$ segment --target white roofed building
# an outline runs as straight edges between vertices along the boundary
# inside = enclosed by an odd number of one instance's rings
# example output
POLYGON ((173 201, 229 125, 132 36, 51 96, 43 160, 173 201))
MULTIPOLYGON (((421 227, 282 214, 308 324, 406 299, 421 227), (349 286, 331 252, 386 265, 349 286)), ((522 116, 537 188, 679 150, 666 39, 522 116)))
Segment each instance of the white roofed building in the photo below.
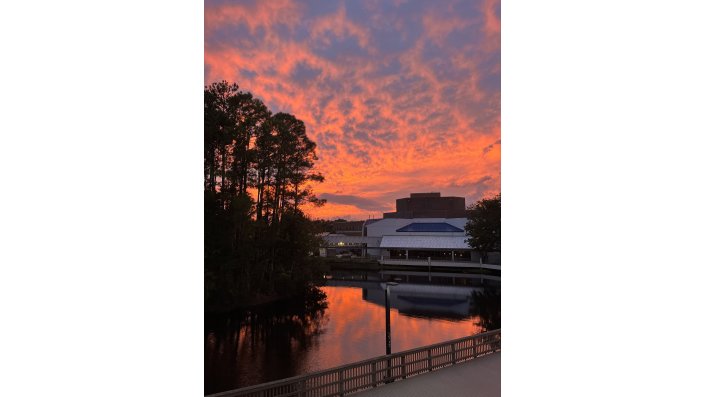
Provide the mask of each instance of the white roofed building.
MULTIPOLYGON (((480 254, 472 251, 468 244, 464 228, 468 220, 464 211, 464 198, 452 197, 440 197, 440 193, 412 193, 410 199, 397 199, 397 212, 384 214, 384 219, 368 219, 361 224, 360 236, 344 236, 340 234, 334 234, 324 237, 326 241, 326 256, 343 251, 351 251, 364 257, 375 258, 383 265, 425 266, 460 267, 474 267, 470 261, 480 262, 480 254), (426 216, 430 215, 439 217, 414 217, 419 215, 426 216)), ((500 257, 496 256, 492 262, 498 265, 500 257)))
POLYGON ((410 219, 384 218, 366 226, 365 231, 365 236, 381 238, 379 245, 375 247, 368 245, 368 254, 372 256, 376 255, 383 264, 413 265, 418 263, 427 264, 429 258, 438 265, 442 262, 448 262, 449 266, 462 266, 462 262, 469 262, 471 258, 471 249, 465 241, 467 237, 464 230, 467 218, 414 218, 410 219))

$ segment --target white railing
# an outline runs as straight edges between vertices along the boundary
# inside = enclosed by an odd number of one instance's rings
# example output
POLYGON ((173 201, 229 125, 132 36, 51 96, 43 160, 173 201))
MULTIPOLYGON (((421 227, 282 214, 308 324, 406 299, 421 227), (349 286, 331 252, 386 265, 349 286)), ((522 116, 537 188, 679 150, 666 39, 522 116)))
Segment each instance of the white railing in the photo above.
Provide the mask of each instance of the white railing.
POLYGON ((501 329, 484 333, 370 359, 326 370, 275 381, 254 386, 213 394, 207 397, 327 397, 347 395, 443 368, 496 352, 501 351, 501 329))
MULTIPOLYGON (((477 262, 463 261, 458 260, 454 261, 442 260, 432 260, 430 262, 430 266, 443 267, 473 268, 481 268, 495 270, 501 270, 501 265, 481 264, 477 262)), ((379 261, 380 264, 387 265, 422 266, 429 266, 429 261, 426 259, 392 259, 382 257, 379 261)))

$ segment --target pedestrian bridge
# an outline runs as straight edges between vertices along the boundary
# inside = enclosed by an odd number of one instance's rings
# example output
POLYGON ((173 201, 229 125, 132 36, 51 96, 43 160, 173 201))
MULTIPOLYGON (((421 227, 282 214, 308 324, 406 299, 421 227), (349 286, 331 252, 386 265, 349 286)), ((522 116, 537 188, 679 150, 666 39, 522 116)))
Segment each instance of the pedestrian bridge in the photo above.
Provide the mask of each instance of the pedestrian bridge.
POLYGON ((428 395, 499 396, 499 374, 501 343, 501 329, 484 333, 365 360, 325 370, 253 386, 210 395, 209 397, 329 397, 355 394, 362 397, 371 396, 424 396, 428 395), (450 384, 454 379, 461 383, 456 385, 450 384))

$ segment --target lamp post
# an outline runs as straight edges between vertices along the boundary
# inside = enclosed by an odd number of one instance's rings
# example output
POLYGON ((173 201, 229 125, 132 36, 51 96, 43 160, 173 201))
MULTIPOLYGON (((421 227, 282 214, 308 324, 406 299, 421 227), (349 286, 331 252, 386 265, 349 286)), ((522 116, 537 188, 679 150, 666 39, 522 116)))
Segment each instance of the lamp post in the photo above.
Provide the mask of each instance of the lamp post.
MULTIPOLYGON (((399 284, 395 282, 388 282, 385 286, 385 304, 386 326, 386 355, 391 355, 391 335, 390 312, 390 288, 399 284)), ((391 378, 391 361, 389 358, 387 361, 387 379, 386 383, 390 382, 389 378, 391 378)))
POLYGON ((483 260, 482 256, 483 254, 481 252, 480 257, 480 267, 481 273, 480 271, 481 279, 481 284, 484 284, 484 275, 483 260))
POLYGON ((429 282, 431 282, 431 257, 428 257, 428 274, 429 282))

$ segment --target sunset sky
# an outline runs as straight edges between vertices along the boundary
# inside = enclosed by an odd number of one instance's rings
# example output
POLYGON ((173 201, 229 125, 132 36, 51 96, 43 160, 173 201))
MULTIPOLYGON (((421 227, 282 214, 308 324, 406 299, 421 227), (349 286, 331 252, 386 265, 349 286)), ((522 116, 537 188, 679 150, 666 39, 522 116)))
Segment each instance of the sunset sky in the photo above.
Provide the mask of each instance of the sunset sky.
POLYGON ((395 198, 408 197, 411 192, 440 192, 445 196, 464 196, 467 204, 500 192, 500 5, 498 0, 454 1, 389 0, 331 1, 235 1, 205 0, 205 84, 222 80, 234 82, 260 99, 274 112, 289 112, 305 122, 308 134, 318 145, 318 169, 327 179, 313 190, 328 202, 324 207, 307 211, 315 218, 365 219, 394 209, 395 198))

